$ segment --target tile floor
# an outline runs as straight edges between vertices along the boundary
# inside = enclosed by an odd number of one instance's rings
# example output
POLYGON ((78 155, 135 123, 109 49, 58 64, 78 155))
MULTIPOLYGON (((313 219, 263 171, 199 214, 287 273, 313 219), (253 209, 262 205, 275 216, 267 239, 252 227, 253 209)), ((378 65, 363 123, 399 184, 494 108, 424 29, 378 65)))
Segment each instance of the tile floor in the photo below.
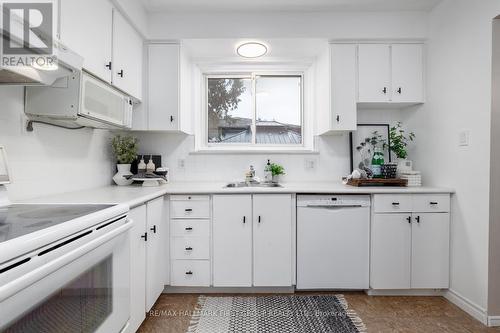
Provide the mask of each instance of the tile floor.
MULTIPOLYGON (((456 332, 471 333, 494 332, 500 333, 500 328, 488 328, 477 321, 442 297, 396 297, 368 296, 361 292, 344 292, 345 297, 349 304, 350 308, 354 309, 367 326, 368 332, 420 332, 424 333, 437 332, 456 332)), ((197 302, 198 294, 163 294, 159 299, 138 331, 144 333, 185 333, 190 321, 190 311, 194 309, 197 302)), ((212 296, 224 296, 222 295, 208 295, 212 296)))

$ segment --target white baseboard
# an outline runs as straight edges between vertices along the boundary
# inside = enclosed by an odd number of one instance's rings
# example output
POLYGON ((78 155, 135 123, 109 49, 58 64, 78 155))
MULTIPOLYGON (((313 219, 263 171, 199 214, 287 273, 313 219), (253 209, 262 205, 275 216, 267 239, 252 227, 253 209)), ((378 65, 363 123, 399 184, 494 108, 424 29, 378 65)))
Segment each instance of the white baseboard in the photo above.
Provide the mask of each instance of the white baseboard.
POLYGON ((500 316, 488 316, 488 326, 492 327, 496 327, 500 326, 500 316))
POLYGON ((163 293, 201 293, 205 294, 216 293, 250 293, 248 294, 257 293, 274 293, 278 294, 282 293, 287 294, 294 293, 296 288, 292 287, 194 287, 172 286, 165 286, 163 293))
POLYGON ((445 290, 437 289, 393 289, 385 290, 375 289, 365 290, 365 293, 370 296, 444 296, 445 290))
POLYGON ((485 325, 488 325, 488 318, 486 310, 475 303, 466 298, 460 294, 450 289, 446 293, 445 291, 444 297, 451 302, 485 325))

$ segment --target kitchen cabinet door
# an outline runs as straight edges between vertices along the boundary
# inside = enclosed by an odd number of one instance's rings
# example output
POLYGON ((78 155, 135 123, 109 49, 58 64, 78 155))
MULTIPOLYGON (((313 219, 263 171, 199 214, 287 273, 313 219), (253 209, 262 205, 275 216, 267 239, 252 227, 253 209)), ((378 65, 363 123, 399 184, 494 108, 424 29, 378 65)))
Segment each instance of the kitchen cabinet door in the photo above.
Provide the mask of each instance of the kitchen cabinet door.
POLYGON ((420 213, 413 215, 412 236, 411 288, 438 288, 447 289, 449 286, 449 231, 450 217, 449 213, 420 213))
POLYGON ((391 46, 392 52, 392 101, 401 103, 422 102, 424 101, 424 88, 423 65, 423 44, 395 44, 391 46))
POLYGON ((386 102, 390 101, 391 93, 390 52, 390 46, 386 44, 360 44, 358 47, 358 73, 359 77, 358 88, 358 102, 386 102))
POLYGON ((166 221, 163 220, 163 197, 147 202, 147 228, 148 238, 146 252, 146 311, 150 310, 162 292, 164 288, 165 265, 167 264, 163 235, 167 230, 166 221))
POLYGON ((253 282, 254 286, 292 286, 292 202, 291 195, 287 194, 258 194, 253 196, 253 232, 254 236, 253 249, 254 263, 253 282))
POLYGON ((122 14, 115 10, 113 10, 113 56, 112 81, 113 85, 134 97, 140 100, 142 97, 142 78, 143 56, 143 42, 142 38, 139 34, 125 19, 122 14))
POLYGON ((252 199, 251 195, 213 195, 213 285, 217 287, 247 287, 252 285, 252 199))
POLYGON ((331 126, 332 130, 349 131, 356 130, 357 126, 357 112, 356 99, 357 87, 356 78, 357 64, 356 60, 357 52, 357 45, 349 44, 333 44, 330 46, 331 76, 330 80, 331 84, 330 105, 331 103, 331 126))
POLYGON ((410 288, 411 244, 411 214, 396 213, 392 214, 374 214, 372 219, 371 240, 370 287, 374 289, 406 289, 410 288))
POLYGON ((130 307, 130 316, 129 325, 127 328, 127 332, 135 333, 145 318, 146 308, 146 249, 146 243, 144 236, 146 232, 146 219, 147 221, 146 205, 142 205, 130 210, 129 217, 132 221, 132 228, 130 229, 130 233, 131 273, 130 298, 131 302, 130 307))
POLYGON ((83 68, 106 82, 111 83, 111 69, 107 67, 112 60, 112 5, 110 1, 106 0, 60 0, 60 37, 62 42, 75 52, 84 58, 83 68))
POLYGON ((176 44, 150 44, 148 47, 148 69, 149 75, 148 104, 148 130, 162 130, 166 131, 179 129, 179 109, 180 105, 179 96, 180 64, 180 45, 176 44))

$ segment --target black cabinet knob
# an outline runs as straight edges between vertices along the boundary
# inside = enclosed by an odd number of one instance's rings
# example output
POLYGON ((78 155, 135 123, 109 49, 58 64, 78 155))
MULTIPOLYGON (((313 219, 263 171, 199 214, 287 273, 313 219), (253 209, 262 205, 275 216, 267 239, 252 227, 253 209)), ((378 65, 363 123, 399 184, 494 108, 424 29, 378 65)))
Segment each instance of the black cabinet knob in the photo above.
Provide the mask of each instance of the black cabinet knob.
POLYGON ((185 250, 187 251, 191 251, 194 249, 191 247, 186 247, 185 250))
POLYGON ((402 92, 402 88, 400 87, 396 90, 397 92, 397 93, 401 94, 402 92))
POLYGON ((384 87, 382 91, 384 94, 387 94, 387 87, 384 87))
POLYGON ((336 121, 339 122, 340 122, 340 115, 337 115, 336 117, 336 121))
POLYGON ((185 208, 185 212, 192 212, 192 209, 191 208, 187 208, 186 210, 185 208))
POLYGON ((261 216, 258 216, 258 223, 261 223, 261 216))
POLYGON ((184 274, 189 275, 193 275, 193 272, 192 271, 188 271, 184 274))
POLYGON ((410 215, 409 218, 408 216, 406 220, 408 221, 408 223, 412 223, 411 222, 412 219, 410 215))
POLYGON ((415 219, 417 223, 420 223, 420 216, 417 216, 415 219))
POLYGON ((399 206, 400 203, 398 202, 393 202, 392 205, 395 206, 399 206))
POLYGON ((147 232, 143 234, 145 235, 141 235, 141 238, 143 238, 145 242, 146 240, 147 242, 147 233, 147 232))
POLYGON ((174 120, 174 118, 171 114, 170 118, 170 122, 173 122, 174 120))
POLYGON ((154 232, 152 233, 156 233, 156 225, 155 225, 151 228, 149 229, 152 231, 154 232))
POLYGON ((191 227, 186 227, 185 229, 186 231, 190 231, 194 229, 191 227))
POLYGON ((112 62, 110 61, 109 60, 108 64, 105 65, 105 67, 107 67, 110 71, 112 68, 112 62))
POLYGON ((438 202, 430 202, 430 205, 438 205, 438 202))
POLYGON ((121 77, 123 78, 124 74, 123 68, 122 70, 120 70, 117 74, 121 77))

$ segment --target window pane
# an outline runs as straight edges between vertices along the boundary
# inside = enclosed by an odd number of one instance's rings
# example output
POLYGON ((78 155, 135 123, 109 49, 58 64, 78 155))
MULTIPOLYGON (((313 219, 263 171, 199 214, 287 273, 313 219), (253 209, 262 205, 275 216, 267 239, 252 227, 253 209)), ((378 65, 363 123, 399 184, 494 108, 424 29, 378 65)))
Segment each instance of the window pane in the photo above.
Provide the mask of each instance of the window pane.
POLYGON ((208 78, 207 104, 208 116, 208 143, 252 143, 252 138, 253 107, 252 98, 252 83, 251 79, 232 78, 208 78))
POLYGON ((256 143, 273 145, 274 144, 302 144, 301 117, 301 77, 297 76, 277 77, 263 76, 257 78, 256 83, 256 143))

